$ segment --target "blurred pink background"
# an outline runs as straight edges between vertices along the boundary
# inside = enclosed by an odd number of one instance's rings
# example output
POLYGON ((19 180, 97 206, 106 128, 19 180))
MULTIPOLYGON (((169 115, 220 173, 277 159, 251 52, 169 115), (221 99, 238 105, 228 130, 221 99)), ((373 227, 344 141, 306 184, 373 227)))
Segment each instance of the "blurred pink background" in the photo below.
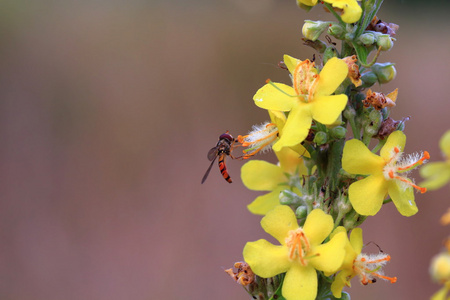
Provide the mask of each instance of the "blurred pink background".
MULTIPOLYGON (((246 242, 269 237, 260 229, 259 217, 250 214, 245 207, 259 194, 245 188, 239 180, 241 161, 227 161, 229 172, 234 181, 231 185, 224 181, 215 166, 204 186, 199 183, 208 166, 206 154, 225 130, 244 135, 252 126, 268 119, 266 112, 253 105, 252 96, 268 77, 275 81, 290 82, 285 72, 275 66, 285 53, 304 59, 312 57, 312 51, 301 43, 301 29, 303 19, 332 19, 321 8, 314 8, 309 14, 297 8, 294 1, 256 0, 151 2, 135 1, 39 1, 24 4, 20 1, 5 1, 0 14, 0 150, 0 299, 250 299, 244 291, 222 271, 242 259, 242 249, 246 242)), ((387 93, 399 87, 398 104, 391 115, 397 119, 411 115, 405 131, 408 137, 406 152, 429 150, 433 160, 441 160, 438 140, 450 128, 448 96, 450 56, 449 26, 437 5, 414 10, 399 0, 396 7, 385 5, 379 14, 380 19, 399 24, 398 40, 391 51, 383 54, 380 61, 395 61, 398 75, 394 82, 375 89, 387 93)), ((426 299, 440 287, 430 281, 428 270, 430 260, 440 249, 449 229, 439 226, 438 220, 449 205, 449 185, 439 191, 416 196, 419 214, 409 218, 401 217, 392 205, 386 205, 377 216, 368 218, 363 226, 365 242, 373 241, 393 257, 385 271, 388 276, 398 276, 396 285, 382 281, 363 288, 355 278, 351 290, 352 299, 426 299)), ((273 154, 257 157, 273 161, 273 154)), ((378 251, 371 244, 364 251, 378 251)))

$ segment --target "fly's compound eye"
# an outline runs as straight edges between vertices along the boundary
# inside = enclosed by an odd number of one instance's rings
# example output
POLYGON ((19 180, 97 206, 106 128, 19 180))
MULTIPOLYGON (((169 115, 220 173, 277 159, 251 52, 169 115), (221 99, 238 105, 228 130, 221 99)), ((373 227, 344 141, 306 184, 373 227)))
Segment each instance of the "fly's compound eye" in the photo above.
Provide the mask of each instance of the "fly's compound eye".
POLYGON ((229 142, 233 142, 234 139, 233 138, 230 134, 225 133, 221 135, 220 135, 219 139, 225 139, 229 141, 229 142))

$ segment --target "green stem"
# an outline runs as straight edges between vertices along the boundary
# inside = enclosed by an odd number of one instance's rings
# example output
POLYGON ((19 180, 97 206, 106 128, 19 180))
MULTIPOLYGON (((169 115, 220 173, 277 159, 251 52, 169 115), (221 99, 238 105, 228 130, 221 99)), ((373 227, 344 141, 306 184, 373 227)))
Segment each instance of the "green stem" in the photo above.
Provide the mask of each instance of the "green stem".
POLYGON ((348 43, 346 41, 342 41, 341 48, 341 53, 340 58, 343 58, 355 54, 354 48, 348 43))
POLYGON ((357 128, 355 121, 355 119, 353 118, 351 118, 347 121, 349 121, 352 131, 354 138, 358 139, 359 141, 361 137, 360 136, 360 132, 357 128))
POLYGON ((345 213, 341 210, 338 211, 338 216, 336 217, 334 225, 334 229, 333 230, 337 228, 339 225, 341 221, 345 215, 345 213))
POLYGON ((365 133, 364 132, 362 142, 368 147, 372 138, 372 135, 365 133))
POLYGON ((336 18, 340 24, 341 26, 345 27, 346 25, 346 23, 342 21, 342 18, 335 12, 333 8, 330 4, 326 2, 322 2, 326 7, 336 18))
POLYGON ((372 153, 377 153, 384 145, 386 141, 387 140, 380 140, 378 144, 372 149, 372 153))

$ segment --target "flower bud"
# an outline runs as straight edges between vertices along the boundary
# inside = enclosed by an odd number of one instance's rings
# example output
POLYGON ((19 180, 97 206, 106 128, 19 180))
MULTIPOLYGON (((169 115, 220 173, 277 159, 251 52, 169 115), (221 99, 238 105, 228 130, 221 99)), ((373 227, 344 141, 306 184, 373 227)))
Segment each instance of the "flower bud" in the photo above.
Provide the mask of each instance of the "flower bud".
POLYGON ((301 8, 307 11, 308 13, 311 10, 314 5, 314 4, 311 3, 311 5, 309 5, 302 3, 302 0, 297 0, 297 5, 301 8))
POLYGON ((396 70, 393 63, 375 63, 371 68, 377 77, 378 82, 381 84, 387 83, 394 79, 396 75, 396 70))
POLYGON ((340 40, 342 40, 344 37, 346 32, 344 28, 340 25, 336 23, 330 23, 331 26, 328 27, 328 29, 327 33, 332 36, 340 40))
POLYGON ((337 139, 340 139, 345 137, 346 133, 347 130, 343 127, 341 126, 337 126, 333 128, 330 131, 331 136, 337 139))
POLYGON ((347 105, 343 112, 343 115, 347 120, 355 118, 356 114, 356 112, 354 108, 348 105, 347 105))
POLYGON ((375 36, 374 34, 370 32, 367 32, 361 35, 360 35, 358 39, 363 45, 368 46, 372 45, 376 41, 375 36))
POLYGON ((304 204, 305 202, 300 196, 293 192, 289 190, 284 190, 280 192, 279 196, 280 204, 285 205, 295 205, 304 204))
POLYGON ((394 44, 393 42, 395 39, 391 37, 387 34, 378 34, 377 37, 377 42, 376 42, 378 47, 382 47, 381 48, 382 51, 386 51, 390 50, 393 46, 394 44))
POLYGON ((450 280, 450 254, 446 252, 444 252, 439 254, 434 257, 431 263, 430 270, 431 275, 433 279, 441 283, 450 280))
POLYGON ((351 298, 349 294, 347 292, 343 291, 341 296, 340 300, 351 300, 351 298))
POLYGON ((362 83, 362 87, 370 87, 375 84, 378 80, 376 74, 371 71, 364 73, 361 77, 362 83))
POLYGON ((327 143, 328 139, 328 135, 324 132, 322 131, 318 131, 320 132, 317 132, 314 138, 314 142, 318 145, 322 145, 326 143, 327 143))
POLYGON ((302 219, 307 217, 307 208, 304 206, 300 206, 296 209, 295 214, 298 219, 302 219))
POLYGON ((364 133, 370 135, 370 136, 374 136, 377 135, 380 128, 381 124, 382 121, 380 112, 376 110, 372 110, 369 115, 369 120, 372 122, 368 122, 364 127, 364 133))
POLYGON ((329 59, 333 57, 337 57, 337 51, 335 47, 331 46, 330 46, 326 48, 324 53, 323 55, 323 59, 325 65, 326 63, 329 59))
POLYGON ((377 110, 372 110, 369 114, 369 119, 374 123, 381 123, 381 115, 379 111, 377 110))
POLYGON ((307 39, 313 41, 317 40, 322 33, 328 28, 330 24, 329 22, 317 21, 306 20, 303 26, 302 31, 303 36, 307 39))

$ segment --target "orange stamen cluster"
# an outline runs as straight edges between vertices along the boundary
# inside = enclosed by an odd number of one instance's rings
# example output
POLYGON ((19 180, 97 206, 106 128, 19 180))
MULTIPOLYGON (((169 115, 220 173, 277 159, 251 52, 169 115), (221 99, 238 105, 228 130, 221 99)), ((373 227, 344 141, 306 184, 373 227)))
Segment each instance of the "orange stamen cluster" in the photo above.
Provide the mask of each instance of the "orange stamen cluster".
POLYGON ((415 159, 409 164, 405 164, 397 165, 397 163, 400 158, 402 154, 401 150, 397 147, 394 147, 393 154, 386 164, 384 169, 385 175, 387 179, 393 179, 398 180, 418 190, 422 193, 426 193, 427 189, 416 185, 412 181, 405 177, 399 175, 396 173, 401 173, 408 172, 417 167, 423 164, 426 159, 427 161, 430 157, 429 153, 425 150, 423 154, 419 159, 415 159))
POLYGON ((296 67, 293 73, 293 87, 297 95, 302 96, 305 101, 308 102, 312 100, 317 85, 319 81, 319 75, 316 70, 314 62, 308 61, 310 60, 306 60, 299 63, 296 67))
POLYGON ((267 123, 262 129, 258 128, 247 135, 244 136, 240 135, 237 138, 238 143, 243 147, 250 147, 250 148, 243 150, 244 155, 239 158, 247 159, 262 151, 266 150, 271 144, 275 142, 275 141, 278 136, 279 131, 275 124, 271 123, 267 123))
POLYGON ((353 268, 354 272, 359 276, 362 284, 365 285, 376 282, 376 278, 380 278, 392 282, 390 283, 394 283, 397 281, 397 277, 389 277, 385 276, 380 273, 376 272, 382 268, 382 266, 392 258, 388 255, 381 253, 372 258, 372 259, 365 255, 360 254, 354 261, 353 268))
POLYGON ((297 260, 304 266, 308 265, 307 264, 306 256, 310 250, 310 244, 308 239, 301 228, 297 228, 299 229, 289 231, 288 236, 285 241, 289 251, 288 255, 290 260, 295 261, 293 260, 297 260))

